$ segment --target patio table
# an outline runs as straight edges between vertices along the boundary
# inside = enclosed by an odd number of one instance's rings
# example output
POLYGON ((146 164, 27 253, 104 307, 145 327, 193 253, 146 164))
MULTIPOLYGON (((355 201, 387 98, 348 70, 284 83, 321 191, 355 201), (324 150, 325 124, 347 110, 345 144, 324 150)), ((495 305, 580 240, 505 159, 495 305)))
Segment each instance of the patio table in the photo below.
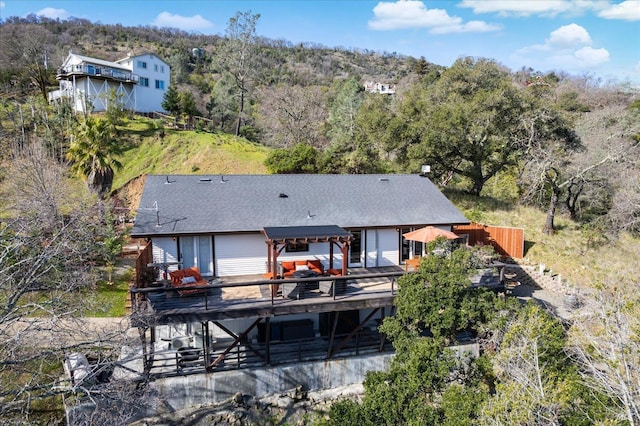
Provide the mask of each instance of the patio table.
MULTIPOLYGON (((301 294, 305 292, 307 288, 312 286, 314 282, 298 282, 296 283, 286 283, 282 284, 283 288, 282 291, 283 297, 295 298, 300 299, 301 294)), ((307 270, 298 270, 293 273, 294 278, 305 278, 316 277, 317 273, 313 271, 307 270)))

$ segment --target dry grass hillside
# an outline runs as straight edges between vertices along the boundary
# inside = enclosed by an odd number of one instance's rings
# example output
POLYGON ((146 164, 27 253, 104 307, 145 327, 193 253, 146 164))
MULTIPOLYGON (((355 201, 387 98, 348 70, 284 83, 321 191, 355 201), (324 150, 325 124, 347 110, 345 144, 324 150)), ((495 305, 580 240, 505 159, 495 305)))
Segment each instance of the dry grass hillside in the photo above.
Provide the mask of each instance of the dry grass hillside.
POLYGON ((548 274, 560 277, 567 287, 577 290, 599 287, 617 287, 621 289, 637 286, 637 259, 640 259, 640 239, 627 233, 607 234, 582 225, 561 214, 557 215, 555 223, 557 230, 554 235, 547 235, 542 232, 546 212, 534 208, 505 203, 482 197, 473 199, 465 196, 447 194, 466 215, 488 225, 517 227, 525 229, 525 257, 522 262, 538 265, 543 264, 548 274))
POLYGON ((137 118, 124 124, 120 129, 126 149, 121 161, 123 167, 116 172, 113 188, 115 194, 120 201, 133 210, 137 209, 144 182, 144 177, 148 174, 214 174, 218 175, 231 174, 259 174, 267 172, 264 163, 270 149, 231 135, 164 128, 161 122, 144 118, 137 118))

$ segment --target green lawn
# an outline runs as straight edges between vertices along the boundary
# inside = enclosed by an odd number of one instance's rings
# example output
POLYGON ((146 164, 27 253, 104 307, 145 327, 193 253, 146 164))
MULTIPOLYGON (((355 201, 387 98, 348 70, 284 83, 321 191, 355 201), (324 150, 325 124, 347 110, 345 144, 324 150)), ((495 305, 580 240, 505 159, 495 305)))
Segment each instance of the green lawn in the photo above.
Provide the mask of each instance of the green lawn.
POLYGON ((160 128, 154 120, 143 118, 136 118, 121 128, 123 142, 126 148, 125 152, 120 160, 123 166, 120 170, 116 171, 113 189, 118 189, 134 178, 146 174, 259 174, 267 172, 264 163, 270 149, 232 135, 160 128))
POLYGON ((97 291, 95 292, 91 309, 88 309, 85 315, 89 317, 118 317, 126 315, 126 304, 127 294, 129 290, 129 283, 134 272, 130 266, 125 269, 120 269, 113 273, 113 282, 109 282, 105 279, 99 280, 97 284, 97 291))

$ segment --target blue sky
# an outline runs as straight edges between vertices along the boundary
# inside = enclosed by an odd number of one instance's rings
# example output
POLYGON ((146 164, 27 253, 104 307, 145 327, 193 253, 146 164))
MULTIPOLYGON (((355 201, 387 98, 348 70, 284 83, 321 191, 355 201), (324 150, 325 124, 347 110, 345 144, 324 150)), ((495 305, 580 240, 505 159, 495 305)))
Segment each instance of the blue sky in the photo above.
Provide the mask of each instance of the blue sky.
POLYGON ((99 0, 0 0, 0 17, 38 15, 63 19, 76 17, 106 24, 119 23, 126 26, 153 26, 178 28, 191 32, 223 35, 228 21, 237 11, 250 11, 261 14, 257 27, 257 34, 274 39, 284 39, 293 42, 314 42, 330 47, 356 48, 390 52, 420 57, 437 64, 449 66, 461 55, 492 58, 514 70, 526 66, 538 71, 562 70, 577 75, 587 74, 619 82, 630 81, 640 87, 640 0, 531 0, 367 1, 363 0, 325 1, 299 0, 295 1, 191 0, 99 0))

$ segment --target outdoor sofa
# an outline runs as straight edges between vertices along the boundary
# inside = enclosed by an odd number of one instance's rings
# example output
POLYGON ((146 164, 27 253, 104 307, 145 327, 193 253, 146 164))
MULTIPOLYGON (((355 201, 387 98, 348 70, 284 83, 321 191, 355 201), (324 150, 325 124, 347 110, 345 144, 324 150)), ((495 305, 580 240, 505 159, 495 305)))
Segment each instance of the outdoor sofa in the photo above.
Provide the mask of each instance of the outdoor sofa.
MULTIPOLYGON (((202 277, 198 267, 192 267, 190 268, 182 269, 170 272, 169 274, 171 279, 171 285, 176 288, 180 288, 186 286, 208 285, 210 283, 202 277)), ((200 289, 187 288, 189 289, 178 290, 178 293, 182 296, 203 291, 200 289)))

